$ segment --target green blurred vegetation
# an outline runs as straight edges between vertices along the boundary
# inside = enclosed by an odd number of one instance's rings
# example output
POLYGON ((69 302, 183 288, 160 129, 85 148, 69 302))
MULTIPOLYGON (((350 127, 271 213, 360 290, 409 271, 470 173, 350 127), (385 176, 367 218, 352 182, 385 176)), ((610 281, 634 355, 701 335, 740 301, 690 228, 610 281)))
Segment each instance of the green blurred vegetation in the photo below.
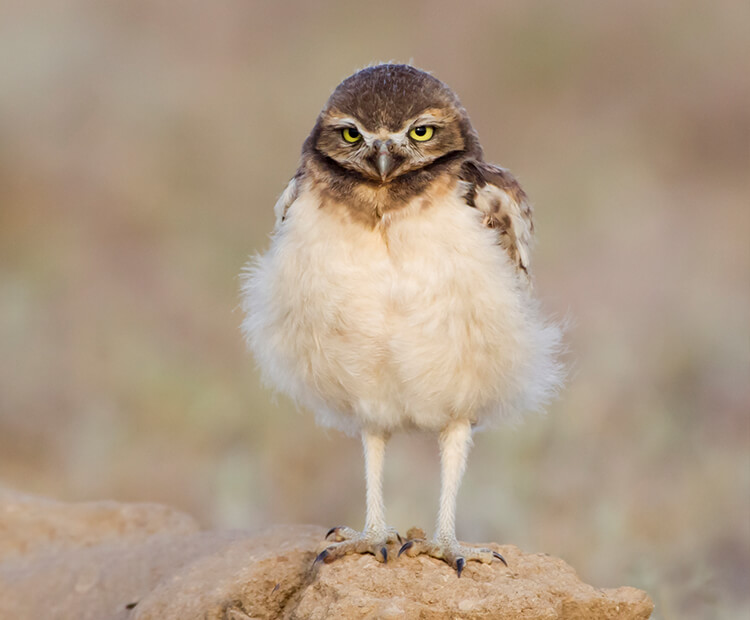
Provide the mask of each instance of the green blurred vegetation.
MULTIPOLYGON (((738 618, 749 611, 750 545, 750 242, 750 84, 747 2, 469 2, 275 2, 172 3, 161 0, 38 2, 5 1, 0 9, 0 482, 66 500, 105 498, 167 502, 197 515, 206 525, 256 527, 275 522, 363 525, 364 497, 358 441, 314 428, 313 420, 263 389, 239 335, 238 274, 249 254, 264 248, 273 223, 272 205, 296 166, 300 146, 332 88, 353 70, 378 60, 414 61, 454 87, 473 117, 489 159, 513 169, 535 201, 539 240, 535 262, 538 287, 548 312, 574 319, 568 338, 573 371, 568 388, 543 419, 478 436, 461 496, 457 531, 466 540, 495 540, 560 555, 596 586, 635 585, 647 589, 657 602, 656 619, 738 618)), ((416 435, 395 438, 387 458, 386 496, 390 523, 402 530, 434 520, 438 486, 437 453, 433 439, 416 435)))

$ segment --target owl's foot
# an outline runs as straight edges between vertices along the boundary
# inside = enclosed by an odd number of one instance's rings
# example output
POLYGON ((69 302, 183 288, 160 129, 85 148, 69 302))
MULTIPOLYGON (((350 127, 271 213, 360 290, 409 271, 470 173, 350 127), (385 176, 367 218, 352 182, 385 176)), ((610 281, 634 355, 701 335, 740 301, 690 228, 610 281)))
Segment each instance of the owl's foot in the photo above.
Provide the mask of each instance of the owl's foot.
POLYGON ((412 529, 407 534, 408 540, 404 543, 399 551, 398 555, 405 553, 411 557, 424 554, 444 561, 456 570, 459 578, 468 560, 491 564, 495 558, 507 566, 506 560, 497 552, 487 548, 472 547, 460 544, 456 539, 448 540, 437 540, 427 541, 424 537, 424 533, 420 531, 416 532, 422 537, 410 536, 412 529))
POLYGON ((374 555, 377 560, 385 563, 388 559, 387 545, 393 543, 401 544, 402 540, 397 531, 392 528, 377 531, 372 530, 361 532, 342 526, 331 528, 325 538, 335 541, 323 550, 315 559, 315 563, 321 562, 329 563, 345 555, 354 553, 363 554, 369 553, 374 555))

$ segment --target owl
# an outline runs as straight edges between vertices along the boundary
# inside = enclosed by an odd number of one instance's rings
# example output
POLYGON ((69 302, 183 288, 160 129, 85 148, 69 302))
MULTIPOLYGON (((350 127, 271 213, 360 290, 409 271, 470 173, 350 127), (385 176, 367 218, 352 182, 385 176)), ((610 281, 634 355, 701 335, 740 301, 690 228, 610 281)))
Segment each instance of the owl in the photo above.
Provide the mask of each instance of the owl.
POLYGON ((276 222, 268 252, 252 259, 242 276, 243 333, 267 382, 315 414, 318 424, 361 436, 365 462, 366 510, 364 530, 333 527, 317 560, 327 563, 349 553, 369 553, 386 563, 389 545, 400 544, 398 556, 425 554, 446 562, 460 575, 467 561, 506 561, 496 552, 459 543, 454 526, 457 496, 475 430, 540 409, 559 387, 564 373, 558 359, 562 331, 543 317, 532 293, 530 254, 533 232, 532 211, 523 189, 507 169, 485 162, 478 136, 454 91, 430 74, 409 65, 382 64, 359 70, 336 87, 303 145, 299 167, 275 205, 276 222), (440 446, 441 490, 435 535, 404 540, 386 522, 382 486, 385 447, 393 432, 413 429, 436 434, 440 446))

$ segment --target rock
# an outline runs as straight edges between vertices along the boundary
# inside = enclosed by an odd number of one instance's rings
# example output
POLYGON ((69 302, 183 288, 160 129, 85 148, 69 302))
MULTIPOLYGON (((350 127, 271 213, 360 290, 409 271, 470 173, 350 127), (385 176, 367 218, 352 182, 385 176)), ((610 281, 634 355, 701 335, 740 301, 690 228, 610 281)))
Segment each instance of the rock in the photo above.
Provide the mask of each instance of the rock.
POLYGON ((27 495, 0 488, 0 560, 19 555, 27 555, 38 550, 46 550, 88 547, 109 540, 142 540, 153 534, 165 531, 174 534, 195 532, 199 529, 198 524, 191 517, 167 507, 154 504, 125 504, 113 502, 79 503, 63 503, 27 495))
POLYGON ((313 526, 277 526, 258 532, 201 532, 190 517, 160 505, 105 502, 68 504, 0 491, 0 618, 66 620, 166 620, 175 619, 237 620, 283 618, 290 620, 334 618, 431 618, 608 619, 648 619, 654 606, 646 593, 629 587, 601 591, 581 582, 570 565, 544 554, 525 554, 512 545, 487 545, 503 554, 511 566, 468 564, 459 580, 448 566, 427 556, 394 558, 385 566, 370 556, 348 556, 333 563, 313 566, 314 558, 323 547, 324 528, 313 526))

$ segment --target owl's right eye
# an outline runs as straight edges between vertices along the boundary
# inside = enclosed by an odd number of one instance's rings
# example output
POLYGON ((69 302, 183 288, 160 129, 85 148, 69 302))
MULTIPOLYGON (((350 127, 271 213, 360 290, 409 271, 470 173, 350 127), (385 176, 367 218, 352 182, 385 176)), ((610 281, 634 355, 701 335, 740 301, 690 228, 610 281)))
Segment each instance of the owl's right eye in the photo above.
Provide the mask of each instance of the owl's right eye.
POLYGON ((359 131, 355 128, 346 128, 342 130, 342 135, 345 141, 349 143, 355 143, 359 141, 362 137, 359 131))

